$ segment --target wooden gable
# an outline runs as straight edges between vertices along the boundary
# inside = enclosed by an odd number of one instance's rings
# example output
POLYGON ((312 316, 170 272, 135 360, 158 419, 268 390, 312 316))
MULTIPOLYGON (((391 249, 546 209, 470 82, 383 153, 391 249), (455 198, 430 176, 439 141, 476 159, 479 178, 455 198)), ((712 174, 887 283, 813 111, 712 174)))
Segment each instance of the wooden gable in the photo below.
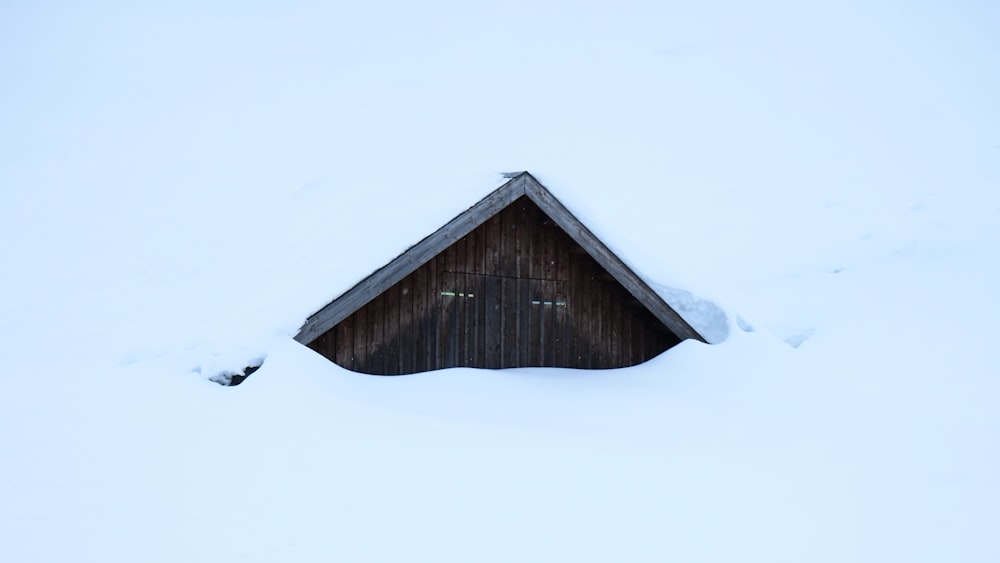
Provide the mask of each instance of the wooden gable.
POLYGON ((312 316, 295 338, 343 367, 363 373, 394 375, 460 366, 497 369, 511 367, 546 366, 592 369, 624 367, 645 361, 687 338, 705 340, 554 198, 531 174, 522 173, 312 316))

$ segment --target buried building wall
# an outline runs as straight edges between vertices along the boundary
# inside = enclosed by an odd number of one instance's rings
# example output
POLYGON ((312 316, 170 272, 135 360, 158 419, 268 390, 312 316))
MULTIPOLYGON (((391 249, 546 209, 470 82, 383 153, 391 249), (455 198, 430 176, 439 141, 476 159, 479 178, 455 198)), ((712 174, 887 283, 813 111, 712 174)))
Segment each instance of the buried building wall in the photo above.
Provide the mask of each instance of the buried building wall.
POLYGON ((623 367, 643 362, 677 344, 680 340, 528 198, 523 196, 311 342, 308 346, 345 368, 364 373, 387 375, 405 374, 459 366, 485 368, 544 366, 595 369, 623 367))

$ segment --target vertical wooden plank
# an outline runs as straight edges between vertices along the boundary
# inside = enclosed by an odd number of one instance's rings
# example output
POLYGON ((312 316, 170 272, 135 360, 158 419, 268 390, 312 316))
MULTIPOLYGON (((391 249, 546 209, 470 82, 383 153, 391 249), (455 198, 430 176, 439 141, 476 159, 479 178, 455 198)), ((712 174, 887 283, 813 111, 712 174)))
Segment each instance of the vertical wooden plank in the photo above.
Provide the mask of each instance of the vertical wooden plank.
POLYGON ((650 315, 647 318, 647 313, 644 309, 639 316, 637 314, 636 331, 636 343, 639 348, 637 354, 640 362, 646 361, 652 357, 650 350, 649 339, 648 335, 651 331, 652 325, 648 322, 654 318, 650 315))
POLYGON ((586 269, 587 262, 585 256, 576 256, 576 293, 574 302, 573 321, 575 336, 577 344, 577 360, 575 366, 582 369, 588 368, 591 352, 588 337, 588 326, 590 315, 589 273, 586 269))
MULTIPOLYGON (((469 326, 469 349, 468 354, 470 356, 469 367, 485 367, 485 317, 486 311, 485 306, 486 302, 485 287, 484 283, 485 277, 480 274, 467 274, 466 278, 468 286, 474 295, 467 308, 467 315, 469 326)), ((477 256, 481 257, 481 247, 477 246, 477 256)))
POLYGON ((382 347, 384 358, 383 374, 388 375, 399 375, 399 360, 398 337, 400 314, 400 289, 398 283, 386 290, 384 294, 385 309, 383 314, 382 347))
POLYGON ((438 255, 439 267, 437 273, 437 291, 440 304, 437 331, 437 342, 436 353, 438 369, 451 367, 449 355, 451 311, 453 307, 455 299, 447 294, 453 292, 451 276, 449 272, 453 256, 451 246, 438 255))
POLYGON ((520 218, 522 214, 522 206, 518 203, 509 208, 506 213, 506 217, 508 234, 511 244, 509 254, 511 257, 510 276, 516 278, 520 276, 522 247, 520 233, 521 223, 520 218))
POLYGON ((434 274, 437 260, 433 259, 424 265, 424 294, 425 298, 424 327, 424 346, 423 350, 424 370, 428 371, 436 369, 437 323, 437 312, 440 306, 440 298, 434 274))
POLYGON ((485 240, 484 243, 484 273, 487 275, 502 275, 500 263, 500 220, 498 216, 494 216, 483 224, 485 240))
POLYGON ((355 321, 354 340, 356 363, 358 367, 358 371, 364 373, 370 364, 370 360, 368 354, 368 340, 369 336, 368 325, 367 308, 363 307, 355 312, 353 316, 355 321))
POLYGON ((649 334, 648 341, 647 357, 650 359, 663 351, 664 345, 664 339, 659 326, 651 326, 647 329, 649 334))
POLYGON ((656 343, 657 340, 654 327, 649 324, 647 320, 643 329, 643 343, 644 351, 643 355, 645 359, 650 359, 655 355, 656 343))
POLYGON ((608 305, 609 315, 609 324, 608 336, 610 344, 611 356, 616 367, 623 365, 623 361, 621 335, 621 315, 623 292, 619 291, 611 291, 611 285, 615 282, 609 282, 609 301, 608 305))
POLYGON ((635 318, 634 309, 630 302, 626 301, 621 305, 622 314, 620 330, 621 349, 621 353, 623 360, 623 365, 628 366, 635 364, 633 347, 633 322, 635 318))
POLYGON ((557 285, 553 307, 557 333, 556 338, 555 365, 562 367, 567 366, 570 360, 570 339, 568 318, 570 306, 566 290, 567 282, 560 281, 557 285))
POLYGON ((532 310, 532 314, 536 321, 534 328, 535 339, 534 344, 536 349, 534 366, 546 366, 547 341, 548 337, 546 322, 547 321, 545 307, 541 304, 545 299, 547 292, 546 282, 540 279, 534 281, 534 296, 531 303, 532 310))
POLYGON ((423 371, 426 365, 425 360, 425 350, 426 332, 425 328, 426 308, 426 265, 420 267, 410 275, 410 284, 412 311, 412 315, 409 363, 408 372, 413 373, 423 371))
POLYGON ((492 229, 491 236, 495 238, 496 242, 497 262, 493 274, 499 276, 508 276, 510 263, 507 255, 509 243, 507 233, 506 216, 505 209, 491 219, 492 229))
POLYGON ((513 221, 515 225, 515 272, 513 300, 508 309, 510 320, 514 326, 515 366, 520 367, 530 365, 530 346, 528 327, 528 318, 525 314, 524 302, 528 299, 526 288, 523 278, 527 277, 529 267, 527 254, 530 243, 530 232, 528 226, 528 201, 526 197, 522 197, 513 204, 514 214, 513 221))
POLYGON ((543 316, 542 308, 536 303, 542 299, 543 290, 540 279, 526 279, 525 286, 526 298, 522 305, 522 312, 527 318, 527 343, 528 355, 527 366, 543 366, 543 316))
POLYGON ((475 293, 470 288, 467 274, 462 272, 455 274, 457 283, 465 295, 459 307, 457 323, 458 327, 458 361, 457 365, 462 366, 469 367, 472 360, 470 342, 471 341, 469 315, 474 306, 475 293))
POLYGON ((550 346, 550 333, 546 308, 543 304, 548 297, 550 292, 547 280, 551 279, 549 256, 550 252, 549 237, 549 229, 552 221, 543 213, 539 211, 538 244, 536 251, 538 258, 536 273, 538 278, 536 296, 533 303, 538 319, 537 345, 539 349, 538 366, 548 366, 548 357, 550 346))
POLYGON ((539 366, 539 327, 535 315, 536 311, 532 303, 535 298, 535 283, 541 263, 541 259, 538 253, 539 227, 539 220, 537 206, 525 199, 522 206, 523 224, 521 237, 524 242, 523 257, 521 268, 522 281, 520 294, 519 311, 520 322, 523 326, 520 343, 524 351, 522 365, 527 366, 539 366))
POLYGON ((556 305, 562 292, 562 282, 555 281, 551 283, 551 288, 548 299, 549 303, 545 308, 549 317, 551 338, 550 337, 549 366, 560 366, 560 356, 563 352, 562 333, 562 307, 556 305))
POLYGON ((455 320, 455 355, 454 366, 467 366, 468 362, 467 355, 467 336, 465 318, 470 299, 465 285, 465 275, 462 273, 452 273, 454 278, 457 291, 462 296, 458 298, 455 320))
POLYGON ((540 277, 537 270, 541 263, 538 254, 539 222, 538 211, 537 207, 529 201, 525 201, 522 208, 522 216, 523 220, 522 233, 522 238, 524 242, 523 256, 524 260, 521 269, 521 278, 531 279, 540 277))
POLYGON ((474 320, 476 346, 475 353, 475 367, 486 368, 488 363, 487 358, 487 335, 488 331, 487 320, 487 313, 488 299, 486 294, 487 284, 487 229, 485 224, 476 229, 476 254, 475 263, 477 268, 476 277, 476 296, 474 320))
POLYGON ((461 261, 457 264, 461 272, 458 277, 458 281, 467 295, 462 308, 460 321, 461 327, 461 349, 462 357, 461 366, 471 366, 473 362, 474 341, 474 327, 472 320, 475 307, 476 292, 473 281, 468 273, 469 265, 475 260, 469 256, 474 256, 475 250, 474 237, 467 237, 461 261))
POLYGON ((474 230, 465 236, 464 257, 464 263, 461 268, 462 274, 462 284, 471 295, 463 311, 462 323, 463 341, 463 365, 471 367, 475 365, 475 342, 474 317, 476 293, 474 279, 470 274, 474 272, 475 268, 476 244, 476 231, 474 230))
POLYGON ((384 315, 384 294, 376 298, 366 307, 368 310, 368 324, 367 328, 369 332, 368 342, 369 366, 369 373, 378 374, 384 373, 384 344, 383 337, 384 315))
POLYGON ((641 315, 635 315, 633 322, 632 336, 633 344, 633 356, 636 360, 636 363, 640 363, 646 361, 644 341, 645 326, 641 315))
POLYGON ((486 276, 485 280, 485 304, 484 331, 486 368, 495 369, 501 367, 502 359, 500 355, 502 343, 501 294, 501 288, 498 275, 502 275, 501 254, 502 232, 500 214, 485 222, 484 263, 486 276))
POLYGON ((392 291, 390 287, 378 299, 380 308, 379 313, 380 321, 377 327, 377 338, 379 342, 379 352, 380 374, 391 374, 390 353, 388 349, 391 338, 390 325, 398 323, 398 317, 393 318, 394 314, 398 314, 398 311, 391 311, 391 299, 392 291))
POLYGON ((545 276, 547 280, 553 280, 548 283, 549 288, 545 300, 548 304, 543 306, 546 316, 546 366, 558 366, 558 357, 561 350, 561 335, 558 308, 555 304, 559 293, 559 275, 560 247, 562 230, 549 218, 546 224, 547 230, 545 240, 545 276))
POLYGON ((476 228, 476 262, 478 266, 476 302, 476 353, 477 357, 476 367, 485 368, 489 366, 489 355, 487 337, 490 331, 487 312, 490 306, 487 291, 489 267, 491 263, 489 257, 490 251, 488 221, 476 228))
POLYGON ((460 321, 466 298, 464 289, 461 285, 457 273, 459 260, 464 260, 457 241, 451 248, 447 258, 448 262, 447 267, 449 271, 446 284, 453 287, 452 291, 456 294, 452 299, 449 322, 448 343, 448 359, 449 367, 456 367, 461 365, 462 356, 460 348, 461 336, 461 330, 460 321))
POLYGON ((557 255, 555 249, 557 238, 556 234, 558 229, 549 217, 544 216, 543 225, 545 226, 543 239, 544 243, 544 254, 543 273, 542 277, 547 280, 553 280, 557 279, 556 266, 557 255))
POLYGON ((441 365, 438 355, 439 323, 440 313, 443 301, 440 294, 442 290, 439 283, 438 272, 441 260, 439 256, 426 263, 427 299, 426 334, 426 349, 425 347, 427 371, 438 369, 441 365))
POLYGON ((504 277, 500 279, 501 285, 501 340, 501 367, 517 367, 519 363, 519 351, 521 344, 517 338, 517 279, 513 277, 504 277))
POLYGON ((601 314, 600 319, 601 325, 600 329, 602 348, 605 358, 606 368, 617 367, 615 355, 613 351, 614 344, 611 338, 613 318, 611 310, 611 293, 608 287, 607 273, 603 272, 599 278, 601 281, 601 314))
POLYGON ((646 357, 651 358, 656 355, 659 342, 659 338, 657 332, 653 326, 647 325, 646 332, 646 357))
POLYGON ((646 360, 653 358, 662 351, 661 345, 663 338, 661 331, 663 328, 663 324, 650 313, 644 315, 644 331, 646 334, 644 355, 646 360))
MULTIPOLYGON (((548 294, 548 284, 545 280, 539 279, 535 281, 535 297, 532 301, 533 313, 538 319, 536 338, 536 345, 538 349, 537 356, 537 366, 547 366, 547 357, 550 337, 546 309, 543 304, 548 294)), ((544 264, 544 244, 541 248, 542 252, 542 259, 541 264, 544 264)))
POLYGON ((572 281, 572 272, 571 263, 573 255, 573 249, 576 245, 565 233, 559 232, 559 238, 561 242, 557 242, 558 254, 556 260, 556 276, 560 281, 557 288, 556 301, 563 305, 556 305, 557 326, 559 333, 558 339, 557 360, 559 366, 569 366, 572 358, 572 336, 570 324, 570 289, 572 281))
POLYGON ((555 306, 556 297, 559 293, 557 289, 558 282, 549 282, 549 291, 546 292, 546 298, 547 304, 542 306, 545 311, 545 320, 546 324, 545 331, 545 365, 550 366, 559 366, 559 353, 562 346, 562 342, 560 342, 559 317, 559 307, 555 306))
MULTIPOLYGON (((514 309, 517 326, 517 344, 519 348, 518 359, 519 367, 532 366, 532 353, 534 349, 533 336, 531 324, 531 315, 532 285, 533 281, 526 277, 516 279, 516 299, 514 309)), ((523 266, 527 269, 527 261, 523 266)))
POLYGON ((543 304, 549 295, 549 283, 543 280, 539 280, 536 282, 538 289, 537 294, 539 295, 532 301, 532 305, 537 312, 538 320, 538 365, 543 366, 549 366, 549 352, 551 348, 549 341, 551 337, 549 326, 549 318, 548 311, 543 304))
POLYGON ((577 281, 575 274, 575 261, 576 256, 572 249, 568 247, 564 263, 565 267, 565 280, 564 287, 566 306, 564 310, 563 324, 562 328, 564 343, 564 357, 561 364, 565 367, 575 367, 576 356, 575 339, 572 323, 573 318, 572 313, 575 306, 575 301, 572 296, 575 292, 575 285, 577 281))
POLYGON ((469 274, 483 274, 483 252, 482 248, 483 244, 483 227, 479 226, 468 234, 466 268, 465 272, 469 274))
POLYGON ((514 286, 514 301, 511 305, 510 310, 515 327, 515 339, 517 350, 516 366, 521 367, 531 366, 531 355, 532 345, 530 341, 530 302, 531 280, 520 278, 511 280, 514 286))
POLYGON ((412 273, 397 284, 399 293, 399 322, 396 334, 398 354, 397 367, 397 373, 402 374, 413 373, 409 370, 412 363, 412 354, 414 334, 412 329, 413 319, 413 309, 411 288, 414 274, 412 273))
POLYGON ((636 364, 644 362, 642 340, 642 318, 640 309, 636 311, 631 317, 630 324, 630 355, 636 364))
POLYGON ((369 340, 370 334, 368 328, 368 307, 363 307, 354 313, 355 323, 355 354, 357 358, 358 371, 366 374, 370 364, 369 351, 369 340))
POLYGON ((429 368, 428 351, 430 307, 430 302, 428 273, 429 265, 425 264, 415 271, 414 286, 414 299, 416 323, 415 328, 418 334, 414 347, 415 360, 414 365, 416 371, 427 371, 429 368))
POLYGON ((640 330, 639 341, 641 349, 640 356, 643 362, 650 359, 649 344, 649 326, 644 322, 640 322, 640 330))
POLYGON ((583 356, 585 350, 581 341, 579 328, 582 318, 586 318, 588 311, 587 303, 583 297, 585 293, 585 280, 586 272, 582 270, 585 257, 579 252, 575 252, 571 258, 569 299, 571 300, 568 321, 570 333, 570 358, 569 367, 583 368, 583 356))
POLYGON ((524 282, 525 278, 530 278, 531 264, 531 237, 532 233, 531 216, 531 208, 535 205, 526 197, 522 197, 517 204, 515 221, 517 225, 516 260, 516 275, 518 280, 516 284, 515 304, 513 310, 516 327, 516 338, 518 349, 518 366, 530 366, 530 353, 532 345, 530 338, 530 320, 525 303, 530 301, 529 290, 530 286, 524 282))
POLYGON ((591 361, 591 367, 595 369, 601 369, 607 367, 604 363, 604 355, 603 351, 606 344, 603 338, 602 331, 602 315, 601 298, 602 290, 598 271, 593 271, 591 279, 591 303, 592 313, 589 339, 591 343, 591 352, 593 355, 591 361))
POLYGON ((517 206, 510 206, 498 214, 500 219, 500 247, 501 260, 500 301, 500 312, 499 316, 501 336, 500 343, 501 367, 517 367, 517 352, 519 345, 516 338, 516 306, 517 286, 516 282, 517 270, 517 206))
POLYGON ((465 298, 461 295, 465 292, 458 286, 457 279, 457 275, 453 272, 447 273, 448 285, 456 288, 452 291, 457 294, 452 299, 447 310, 446 353, 446 360, 448 367, 456 367, 460 365, 461 356, 459 354, 459 321, 465 298))
POLYGON ((501 367, 500 347, 501 329, 499 316, 500 310, 500 278, 496 276, 484 276, 484 315, 483 322, 485 331, 484 336, 484 358, 483 367, 491 369, 497 369, 501 367))
POLYGON ((503 221, 502 226, 504 234, 503 252, 505 257, 504 277, 517 278, 519 274, 519 247, 518 216, 520 205, 513 205, 502 211, 501 216, 503 221))
POLYGON ((536 224, 535 228, 536 232, 533 240, 535 257, 535 265, 533 277, 537 279, 547 279, 546 266, 547 260, 546 255, 546 248, 547 228, 550 223, 550 219, 540 209, 536 211, 536 224))
POLYGON ((344 368, 355 371, 354 352, 353 316, 345 319, 335 327, 336 363, 344 368))
POLYGON ((511 243, 507 219, 509 208, 500 211, 494 218, 496 222, 496 229, 492 234, 496 239, 498 257, 496 275, 498 276, 497 283, 497 300, 498 310, 496 320, 498 324, 498 355, 500 368, 509 367, 508 361, 508 351, 511 344, 507 340, 506 287, 505 278, 510 276, 512 264, 510 258, 511 243))
POLYGON ((644 343, 645 320, 641 310, 635 316, 633 324, 633 354, 638 364, 647 360, 644 343))
POLYGON ((453 276, 457 291, 462 294, 456 317, 456 366, 466 366, 468 362, 467 355, 467 328, 465 317, 469 299, 464 272, 467 264, 467 235, 455 243, 455 259, 453 267, 453 276))
POLYGON ((616 294, 610 286, 606 274, 601 275, 602 285, 602 325, 601 330, 605 353, 607 354, 608 367, 617 367, 618 359, 616 355, 616 344, 613 337, 614 331, 614 305, 613 301, 616 294))
POLYGON ((356 317, 352 316, 345 320, 346 324, 343 334, 345 340, 344 345, 347 357, 344 365, 353 371, 357 369, 358 363, 356 337, 357 339, 357 330, 355 326, 356 317))
POLYGON ((447 271, 446 265, 442 263, 444 267, 438 272, 440 311, 437 329, 437 342, 436 355, 438 359, 438 369, 450 367, 449 347, 451 343, 450 334, 451 313, 454 308, 455 297, 450 295, 454 291, 451 287, 451 279, 453 275, 447 271))
POLYGON ((662 325, 657 320, 656 325, 650 326, 650 344, 648 352, 648 356, 651 358, 662 352, 666 346, 666 341, 662 325))

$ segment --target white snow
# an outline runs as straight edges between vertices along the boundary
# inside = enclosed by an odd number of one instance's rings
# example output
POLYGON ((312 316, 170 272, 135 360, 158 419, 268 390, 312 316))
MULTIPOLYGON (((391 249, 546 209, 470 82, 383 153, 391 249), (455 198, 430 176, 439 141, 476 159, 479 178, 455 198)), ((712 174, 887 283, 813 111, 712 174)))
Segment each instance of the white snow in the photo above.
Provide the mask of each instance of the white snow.
POLYGON ((1000 561, 1000 361, 996 352, 1000 321, 1000 10, 991 2, 620 2, 601 7, 565 2, 429 3, 181 2, 0 4, 0 418, 0 561, 756 561, 1000 561), (708 333, 715 346, 686 342, 642 366, 609 371, 455 369, 390 379, 345 372, 290 339, 305 317, 487 194, 508 171, 528 169, 652 285, 708 333), (226 388, 209 379, 265 360, 242 386, 226 388))

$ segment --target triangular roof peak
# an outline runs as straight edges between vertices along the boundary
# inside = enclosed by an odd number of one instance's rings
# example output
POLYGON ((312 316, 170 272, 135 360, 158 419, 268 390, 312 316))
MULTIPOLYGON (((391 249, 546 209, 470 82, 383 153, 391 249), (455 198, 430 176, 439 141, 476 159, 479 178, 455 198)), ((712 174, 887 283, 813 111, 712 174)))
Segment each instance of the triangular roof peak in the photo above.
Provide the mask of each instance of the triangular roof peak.
POLYGON ((308 318, 295 337, 297 341, 307 345, 462 238, 522 197, 527 197, 547 215, 680 340, 693 339, 705 342, 704 338, 581 222, 546 188, 529 172, 521 171, 502 174, 509 180, 471 207, 379 269, 308 318))

